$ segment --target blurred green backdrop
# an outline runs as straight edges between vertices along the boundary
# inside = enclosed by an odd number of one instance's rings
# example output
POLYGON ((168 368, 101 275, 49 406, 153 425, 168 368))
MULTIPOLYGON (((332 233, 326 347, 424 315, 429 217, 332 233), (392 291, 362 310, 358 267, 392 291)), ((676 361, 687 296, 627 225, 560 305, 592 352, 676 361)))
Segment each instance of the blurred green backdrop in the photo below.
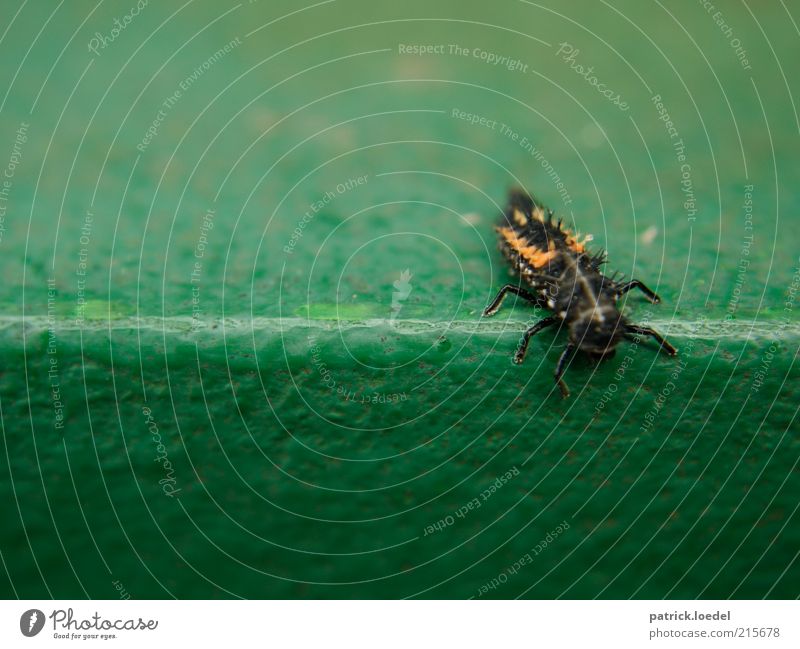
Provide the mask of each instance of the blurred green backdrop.
POLYGON ((2 418, 0 595, 20 598, 399 597, 467 598, 790 597, 798 596, 798 286, 798 10, 780 3, 543 2, 288 2, 120 2, 48 5, 6 2, 0 33, 0 174, 0 414, 2 418), (534 311, 511 300, 493 320, 480 321, 480 311, 508 276, 492 231, 510 185, 526 186, 609 253, 609 267, 645 281, 664 298, 655 308, 633 293, 626 308, 632 319, 657 326, 683 352, 676 360, 660 356, 652 345, 629 346, 598 367, 579 357, 566 374, 573 397, 560 400, 551 375, 566 338, 549 331, 533 340, 524 366, 512 366, 511 354, 534 311))

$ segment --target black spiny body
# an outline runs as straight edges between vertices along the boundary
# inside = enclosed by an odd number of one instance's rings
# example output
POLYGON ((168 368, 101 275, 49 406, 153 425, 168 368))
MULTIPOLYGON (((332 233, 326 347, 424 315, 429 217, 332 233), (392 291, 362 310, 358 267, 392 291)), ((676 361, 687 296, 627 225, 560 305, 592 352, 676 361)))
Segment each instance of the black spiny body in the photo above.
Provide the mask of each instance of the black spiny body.
POLYGON ((550 310, 553 314, 541 320, 526 331, 514 357, 516 364, 523 361, 530 337, 548 326, 563 323, 569 334, 569 341, 557 364, 555 380, 565 398, 570 393, 562 378, 567 363, 578 348, 596 358, 610 357, 621 340, 632 335, 641 335, 653 337, 667 354, 675 355, 678 351, 654 330, 629 323, 617 307, 617 300, 632 288, 639 288, 653 304, 660 302, 660 298, 637 279, 622 284, 603 274, 599 269, 605 262, 605 254, 601 252, 591 255, 571 231, 553 219, 553 212, 522 190, 511 190, 508 206, 501 223, 496 229, 500 235, 500 249, 529 288, 506 284, 482 314, 487 317, 497 313, 507 292, 513 293, 540 307, 550 310))

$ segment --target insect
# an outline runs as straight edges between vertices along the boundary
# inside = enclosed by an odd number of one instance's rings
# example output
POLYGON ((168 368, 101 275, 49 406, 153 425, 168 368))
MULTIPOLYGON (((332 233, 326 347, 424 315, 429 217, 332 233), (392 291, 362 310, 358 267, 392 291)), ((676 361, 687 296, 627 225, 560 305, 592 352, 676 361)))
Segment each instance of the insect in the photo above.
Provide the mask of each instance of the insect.
POLYGON ((618 300, 631 289, 638 288, 654 304, 660 303, 660 298, 642 282, 636 279, 623 283, 604 275, 599 268, 607 261, 604 250, 592 254, 585 249, 589 236, 580 242, 574 233, 553 218, 553 212, 523 190, 515 189, 510 192, 508 208, 496 229, 500 236, 500 249, 529 289, 506 283, 483 312, 484 317, 492 316, 498 311, 507 294, 512 293, 539 307, 554 312, 526 330, 513 359, 518 365, 523 362, 531 336, 553 325, 565 326, 569 334, 568 343, 557 363, 554 378, 564 398, 569 397, 569 390, 562 377, 571 358, 578 349, 598 360, 611 357, 622 339, 634 336, 649 336, 659 343, 660 349, 673 357, 678 351, 655 330, 628 322, 617 306, 618 300))

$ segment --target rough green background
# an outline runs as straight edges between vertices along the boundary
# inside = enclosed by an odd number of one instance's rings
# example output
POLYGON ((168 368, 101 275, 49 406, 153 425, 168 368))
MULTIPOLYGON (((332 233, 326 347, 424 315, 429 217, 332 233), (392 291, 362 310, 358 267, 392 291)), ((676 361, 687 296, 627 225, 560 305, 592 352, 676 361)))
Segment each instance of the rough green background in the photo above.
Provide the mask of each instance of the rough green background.
POLYGON ((40 4, 5 2, 0 30, 0 163, 7 191, 0 203, 0 409, 3 443, 0 459, 0 595, 27 598, 133 598, 466 597, 532 598, 797 597, 800 575, 798 392, 800 249, 798 245, 798 10, 782 3, 718 3, 600 2, 329 2, 149 3, 103 48, 87 49, 96 32, 107 38, 134 2, 40 4), (671 360, 644 343, 597 367, 578 357, 566 375, 574 396, 563 402, 552 388, 552 370, 565 338, 550 331, 535 338, 523 367, 509 361, 532 310, 511 300, 493 320, 480 321, 479 312, 507 277, 492 228, 509 185, 527 186, 609 252, 612 268, 647 281, 665 300, 655 308, 633 293, 626 307, 632 318, 658 326, 683 352, 671 360), (443 44, 444 54, 402 54, 405 44, 443 44), (624 99, 627 111, 606 99, 576 67, 624 99), (520 61, 513 71, 480 59, 480 51, 520 61), (652 101, 659 94, 677 131, 672 138, 652 101), (493 128, 455 118, 454 108, 496 122, 493 128), (484 501, 480 495, 507 471, 519 472, 484 501), (52 392, 56 384, 65 419, 60 428, 52 392), (365 183, 338 193, 337 186, 361 175, 365 183), (534 144, 543 161, 521 147, 522 137, 534 144), (285 252, 307 212, 301 237, 285 252), (580 51, 567 61, 560 43, 580 51), (137 150, 155 119, 155 135, 137 150))

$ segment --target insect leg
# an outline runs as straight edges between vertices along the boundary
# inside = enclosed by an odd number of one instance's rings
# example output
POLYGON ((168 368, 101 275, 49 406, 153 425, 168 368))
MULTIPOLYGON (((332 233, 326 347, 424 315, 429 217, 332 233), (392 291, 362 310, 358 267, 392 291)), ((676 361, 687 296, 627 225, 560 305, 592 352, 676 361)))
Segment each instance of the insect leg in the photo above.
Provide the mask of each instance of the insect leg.
POLYGON ((568 362, 576 349, 576 345, 569 343, 562 353, 558 361, 554 375, 554 379, 560 390, 563 398, 567 398, 570 393, 566 384, 562 378, 568 362))
POLYGON ((675 356, 678 352, 678 350, 672 346, 669 342, 665 340, 663 336, 654 330, 649 328, 637 326, 638 325, 627 324, 625 327, 625 332, 645 336, 649 336, 655 339, 660 345, 663 350, 671 356, 675 356))
POLYGON ((660 303, 661 301, 660 297, 639 280, 633 280, 621 285, 617 289, 618 295, 622 295, 634 288, 640 289, 645 295, 651 303, 656 304, 660 303))
POLYGON ((528 344, 531 337, 543 329, 560 321, 556 316, 548 316, 535 324, 526 331, 514 356, 514 362, 518 364, 522 363, 527 350, 528 344))
POLYGON ((510 284, 507 284, 502 287, 491 303, 486 307, 483 313, 483 317, 488 317, 494 315, 499 309, 507 293, 513 293, 534 304, 539 302, 538 298, 526 290, 518 286, 510 284))

